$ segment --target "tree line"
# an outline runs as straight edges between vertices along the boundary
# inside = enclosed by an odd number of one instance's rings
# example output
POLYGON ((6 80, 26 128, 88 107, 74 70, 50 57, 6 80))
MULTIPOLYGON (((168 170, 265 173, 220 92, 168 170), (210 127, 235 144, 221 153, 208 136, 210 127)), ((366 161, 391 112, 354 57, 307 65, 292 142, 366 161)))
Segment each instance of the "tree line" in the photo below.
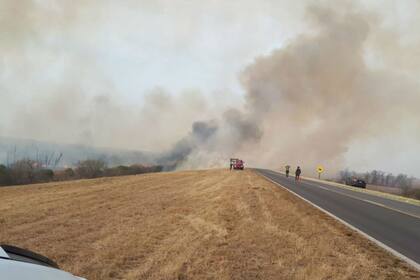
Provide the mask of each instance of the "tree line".
POLYGON ((90 159, 78 162, 74 168, 68 168, 60 170, 55 170, 48 168, 45 162, 26 158, 18 160, 11 164, 5 165, 0 164, 0 186, 21 185, 25 184, 42 183, 54 181, 61 181, 79 179, 117 176, 132 175, 153 172, 162 172, 163 166, 157 165, 147 166, 139 164, 136 164, 128 166, 122 165, 114 167, 108 167, 104 160, 90 159))

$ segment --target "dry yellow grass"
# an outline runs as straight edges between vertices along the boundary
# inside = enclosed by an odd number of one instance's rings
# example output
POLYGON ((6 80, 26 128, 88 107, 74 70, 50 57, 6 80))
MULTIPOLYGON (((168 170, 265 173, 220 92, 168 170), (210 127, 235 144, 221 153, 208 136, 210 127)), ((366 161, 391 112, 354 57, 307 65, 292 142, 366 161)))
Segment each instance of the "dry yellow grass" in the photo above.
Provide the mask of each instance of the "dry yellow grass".
POLYGON ((57 261, 63 269, 92 280, 97 279, 393 279, 420 278, 420 274, 358 235, 307 204, 250 171, 232 172, 221 170, 210 170, 140 175, 136 176, 106 178, 29 186, 0 188, 0 242, 13 244, 38 251, 57 261))

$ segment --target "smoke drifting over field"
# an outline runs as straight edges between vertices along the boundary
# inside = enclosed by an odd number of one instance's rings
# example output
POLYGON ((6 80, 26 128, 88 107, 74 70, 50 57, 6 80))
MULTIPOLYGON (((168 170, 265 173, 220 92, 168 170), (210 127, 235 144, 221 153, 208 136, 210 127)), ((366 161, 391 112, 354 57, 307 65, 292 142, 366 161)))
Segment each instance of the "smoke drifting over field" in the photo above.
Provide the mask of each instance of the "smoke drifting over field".
MULTIPOLYGON (((231 156, 243 157, 249 164, 278 166, 285 163, 313 166, 319 163, 339 168, 349 147, 356 142, 360 143, 391 133, 398 137, 403 129, 410 132, 409 137, 416 137, 420 128, 420 114, 415 106, 420 103, 420 86, 417 78, 420 73, 420 60, 416 46, 420 47, 420 40, 412 29, 402 31, 383 23, 378 15, 368 9, 349 4, 306 4, 307 32, 300 32, 268 54, 258 56, 238 74, 244 94, 238 99, 238 95, 227 93, 204 94, 195 89, 174 93, 171 88, 156 88, 141 97, 122 98, 121 88, 111 80, 104 64, 111 46, 107 40, 98 42, 89 38, 91 34, 108 32, 110 21, 104 14, 111 5, 92 2, 68 5, 55 3, 46 7, 31 1, 4 1, 0 21, 2 62, 0 78, 1 113, 0 135, 123 148, 147 149, 156 153, 156 161, 180 168, 195 168, 221 166, 231 156), (99 53, 90 53, 91 46, 104 44, 99 53), (84 44, 72 45, 68 42, 80 42, 84 44)), ((187 35, 198 31, 190 29, 175 46, 177 50, 189 47, 183 45, 187 35)), ((155 7, 145 2, 143 8, 155 7)), ((135 27, 126 36, 135 34, 135 27)))
MULTIPOLYGON (((229 143, 239 143, 254 140, 243 146, 229 146, 232 154, 247 154, 255 150, 253 162, 262 164, 267 163, 289 162, 295 164, 303 163, 312 167, 320 163, 339 166, 343 155, 353 141, 381 135, 384 129, 398 133, 400 125, 413 122, 420 129, 420 114, 411 102, 420 102, 418 83, 410 82, 410 77, 388 71, 371 69, 366 62, 366 43, 371 31, 371 25, 374 20, 371 15, 354 11, 344 12, 320 6, 309 6, 307 13, 317 32, 313 35, 300 36, 285 47, 274 51, 268 55, 256 58, 254 62, 245 69, 241 76, 242 83, 246 92, 246 102, 245 113, 235 112, 226 112, 225 116, 230 115, 237 119, 246 118, 246 122, 233 122, 227 119, 221 124, 231 126, 229 131, 240 130, 233 138, 228 136, 214 146, 218 152, 229 143)), ((203 146, 196 145, 197 150, 203 146)))

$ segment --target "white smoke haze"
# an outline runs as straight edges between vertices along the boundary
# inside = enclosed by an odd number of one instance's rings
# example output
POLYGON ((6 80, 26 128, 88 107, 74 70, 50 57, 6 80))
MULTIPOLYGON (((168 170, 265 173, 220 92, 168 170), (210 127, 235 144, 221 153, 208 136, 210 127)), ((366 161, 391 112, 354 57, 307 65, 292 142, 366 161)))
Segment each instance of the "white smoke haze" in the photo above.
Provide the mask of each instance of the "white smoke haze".
POLYGON ((342 168, 374 168, 420 175, 415 166, 419 164, 420 144, 415 141, 420 135, 420 81, 420 36, 416 31, 420 23, 415 12, 420 10, 418 2, 370 1, 357 4, 352 1, 303 1, 292 5, 284 1, 246 1, 242 3, 171 1, 128 1, 123 4, 110 1, 15 1, 1 0, 0 5, 0 135, 60 142, 151 151, 156 153, 158 162, 184 169, 226 166, 228 157, 240 157, 253 166, 279 167, 285 164, 301 165, 308 174, 318 164, 323 164, 331 174, 342 168), (389 163, 394 158, 400 158, 396 164, 389 163))

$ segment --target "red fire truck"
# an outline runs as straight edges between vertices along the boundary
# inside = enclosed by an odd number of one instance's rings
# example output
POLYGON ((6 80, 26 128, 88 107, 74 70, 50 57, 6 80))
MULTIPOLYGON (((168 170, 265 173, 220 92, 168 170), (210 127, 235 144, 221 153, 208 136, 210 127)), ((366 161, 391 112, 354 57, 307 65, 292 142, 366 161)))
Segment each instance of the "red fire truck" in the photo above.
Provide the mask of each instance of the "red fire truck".
POLYGON ((231 169, 233 168, 235 170, 243 170, 244 168, 244 161, 240 159, 232 158, 230 160, 231 169))

